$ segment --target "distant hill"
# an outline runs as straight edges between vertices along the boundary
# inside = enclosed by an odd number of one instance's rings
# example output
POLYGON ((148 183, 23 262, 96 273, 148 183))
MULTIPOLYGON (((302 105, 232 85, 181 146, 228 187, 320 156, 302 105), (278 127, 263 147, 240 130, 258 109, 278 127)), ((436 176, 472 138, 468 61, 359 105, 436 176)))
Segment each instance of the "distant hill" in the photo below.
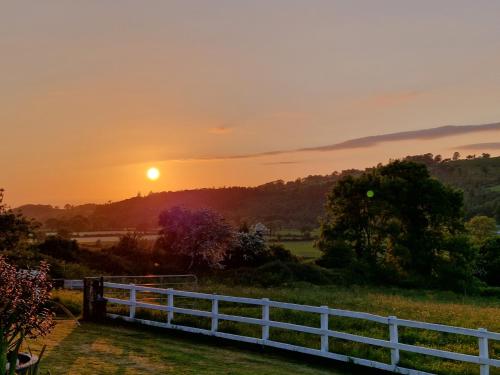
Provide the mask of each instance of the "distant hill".
MULTIPOLYGON (((318 218, 323 214, 326 195, 341 176, 348 174, 360 174, 360 170, 347 170, 342 172, 324 176, 310 176, 287 182, 276 181, 255 187, 235 187, 187 190, 183 191, 153 193, 144 197, 136 197, 113 203, 101 205, 89 204, 61 209, 45 205, 27 205, 19 207, 18 210, 44 224, 47 229, 56 229, 62 227, 76 231, 118 229, 127 228, 141 230, 156 228, 159 213, 169 207, 182 206, 189 208, 210 208, 219 212, 236 225, 245 221, 249 223, 262 222, 275 229, 284 228, 313 228, 317 226, 318 218)), ((426 164, 433 175, 444 183, 462 189, 464 193, 466 214, 468 217, 480 214, 495 217, 500 222, 500 157, 491 158, 487 157, 453 161, 449 160, 441 161, 439 156, 435 157, 431 154, 425 154, 405 158, 426 164)))
POLYGON ((497 222, 500 222, 500 157, 490 158, 481 158, 454 161, 450 162, 434 164, 429 167, 431 174, 443 182, 460 189, 464 191, 465 210, 468 217, 481 214, 496 218, 497 222))
POLYGON ((41 223, 45 223, 48 219, 54 218, 68 220, 74 217, 80 216, 87 217, 91 216, 95 211, 97 204, 86 204, 73 207, 65 209, 60 209, 49 205, 33 204, 29 204, 18 207, 16 210, 21 211, 25 216, 30 217, 35 219, 41 223))

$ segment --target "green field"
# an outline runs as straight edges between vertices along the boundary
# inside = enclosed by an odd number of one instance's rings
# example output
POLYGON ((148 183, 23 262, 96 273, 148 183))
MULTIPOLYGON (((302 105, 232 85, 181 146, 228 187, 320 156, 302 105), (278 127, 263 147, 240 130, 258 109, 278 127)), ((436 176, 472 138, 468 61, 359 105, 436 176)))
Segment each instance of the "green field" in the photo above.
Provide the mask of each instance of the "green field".
MULTIPOLYGON (((49 346, 40 368, 43 375, 49 369, 52 375, 129 375, 170 374, 220 374, 249 375, 258 373, 279 375, 294 374, 342 374, 342 372, 333 372, 325 367, 319 367, 283 356, 244 350, 228 346, 215 345, 204 340, 174 336, 167 331, 161 330, 154 332, 137 328, 87 323, 78 326, 73 321, 64 321, 58 323, 52 334, 43 341, 49 346)), ((39 343, 31 343, 32 349, 37 350, 41 347, 39 343)))
POLYGON ((284 241, 279 243, 292 252, 296 256, 302 258, 311 258, 315 259, 320 257, 321 253, 318 249, 313 247, 314 241, 284 241))
POLYGON ((498 186, 489 187, 488 189, 491 191, 500 193, 500 185, 496 185, 498 186))
MULTIPOLYGON (((401 318, 472 328, 484 327, 491 331, 500 332, 500 299, 477 297, 467 297, 447 292, 405 290, 393 288, 322 286, 303 284, 284 288, 254 288, 206 283, 199 286, 198 291, 238 296, 245 296, 259 298, 266 297, 276 300, 317 306, 326 305, 331 307, 372 313, 385 316, 395 315, 401 318)), ((478 345, 475 339, 440 333, 399 327, 401 342, 469 354, 477 355, 478 345)), ((478 374, 477 366, 401 352, 402 366, 440 374, 478 374)), ((339 331, 384 339, 388 339, 387 326, 348 318, 330 317, 330 327, 339 331)), ((330 351, 385 362, 389 361, 389 350, 332 339, 330 339, 330 351)), ((317 314, 295 312, 279 309, 271 309, 271 319, 279 321, 318 327, 319 321, 317 314)), ((276 329, 271 329, 271 339, 314 348, 318 348, 319 342, 315 336, 276 329)), ((261 309, 238 304, 221 303, 218 310, 222 313, 253 317, 260 317, 261 309)), ((254 336, 260 336, 260 329, 255 326, 230 322, 220 322, 220 329, 225 332, 254 336)), ((135 339, 130 341, 118 339, 115 346, 126 345, 139 348, 141 357, 157 356, 152 349, 142 350, 140 345, 150 346, 141 343, 141 337, 150 337, 133 333, 135 339)), ((73 361, 76 355, 81 363, 86 358, 76 351, 70 356, 66 356, 57 349, 48 358, 47 364, 60 363, 57 361, 73 361)), ((103 327, 101 332, 96 329, 89 333, 94 339, 109 340, 111 331, 113 339, 120 336, 120 328, 103 327)), ((209 323, 208 319, 187 317, 178 314, 174 317, 177 323, 207 328, 209 323)), ((175 301, 177 306, 208 310, 211 306, 192 300, 175 301)), ((69 305, 78 306, 79 294, 64 291, 60 299, 69 305)), ((245 359, 241 365, 241 372, 236 364, 233 374, 252 373, 251 368, 246 366, 248 355, 234 350, 245 359)), ((500 343, 491 342, 490 347, 491 358, 500 358, 500 343)), ((138 310, 138 315, 142 314, 144 318, 166 320, 164 315, 151 316, 138 310)), ((256 368, 254 372, 271 373, 282 373, 272 369, 256 368)), ((500 369, 491 369, 491 375, 500 375, 500 369)), ((172 345, 172 340, 165 336, 166 345, 172 345)), ((97 360, 91 356, 88 360, 92 364, 97 360)), ((153 339, 162 341, 161 335, 153 339)), ((218 350, 206 347, 202 350, 218 350)), ((117 361, 125 360, 117 356, 117 361)), ((185 344, 182 340, 179 349, 185 344)), ((128 331, 124 331, 124 335, 129 335, 128 331)))

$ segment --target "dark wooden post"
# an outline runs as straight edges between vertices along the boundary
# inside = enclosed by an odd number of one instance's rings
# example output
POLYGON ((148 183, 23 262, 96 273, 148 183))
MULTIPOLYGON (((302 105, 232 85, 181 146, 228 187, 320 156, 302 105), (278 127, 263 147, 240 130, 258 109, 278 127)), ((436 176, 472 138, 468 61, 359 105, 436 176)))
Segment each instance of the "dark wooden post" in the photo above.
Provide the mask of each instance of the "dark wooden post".
POLYGON ((104 298, 104 281, 103 276, 101 276, 99 282, 99 296, 102 298, 104 298))
POLYGON ((100 298, 99 291, 100 293, 100 283, 98 279, 93 279, 91 283, 91 288, 92 292, 91 294, 92 296, 91 301, 93 302, 100 298))
POLYGON ((90 309, 91 293, 90 288, 91 290, 91 279, 89 278, 84 278, 83 283, 83 315, 82 317, 84 321, 89 321, 91 317, 90 314, 90 309))
POLYGON ((105 321, 106 317, 106 310, 107 300, 103 297, 104 291, 104 281, 102 276, 98 279, 92 280, 92 292, 91 311, 92 309, 91 317, 92 321, 101 322, 105 321))

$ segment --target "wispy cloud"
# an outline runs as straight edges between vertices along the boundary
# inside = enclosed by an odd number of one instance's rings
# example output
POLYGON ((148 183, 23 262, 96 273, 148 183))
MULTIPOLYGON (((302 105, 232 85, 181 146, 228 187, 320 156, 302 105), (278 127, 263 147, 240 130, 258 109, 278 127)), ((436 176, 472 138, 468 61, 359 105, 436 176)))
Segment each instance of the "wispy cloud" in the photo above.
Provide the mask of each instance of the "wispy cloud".
POLYGON ((279 161, 275 162, 268 162, 260 163, 263 165, 287 165, 298 164, 303 163, 300 161, 279 161))
POLYGON ((223 126, 219 126, 217 127, 213 127, 208 130, 208 132, 212 134, 216 134, 220 135, 232 133, 233 132, 233 128, 231 127, 223 126))
POLYGON ((376 95, 360 101, 358 104, 362 104, 363 106, 374 107, 389 107, 401 104, 410 101, 414 99, 423 93, 420 91, 403 91, 399 92, 387 93, 376 95))
POLYGON ((335 144, 317 147, 303 148, 297 151, 329 151, 345 149, 350 149, 372 147, 381 143, 411 140, 429 140, 453 136, 470 133, 487 131, 500 130, 500 123, 492 123, 494 124, 454 126, 445 126, 412 131, 394 133, 358 138, 335 144))
POLYGON ((500 142, 493 142, 491 143, 480 143, 470 144, 458 146, 455 148, 459 149, 478 150, 500 150, 500 142))
POLYGON ((265 152, 244 154, 218 155, 193 158, 183 159, 176 159, 176 161, 213 161, 222 160, 245 159, 294 153, 309 152, 323 152, 373 147, 383 143, 414 140, 429 140, 443 138, 471 133, 493 131, 500 131, 500 123, 490 123, 492 124, 472 125, 464 125, 458 126, 452 125, 425 129, 385 134, 365 137, 348 140, 343 142, 320 146, 307 147, 296 149, 267 151, 265 152))

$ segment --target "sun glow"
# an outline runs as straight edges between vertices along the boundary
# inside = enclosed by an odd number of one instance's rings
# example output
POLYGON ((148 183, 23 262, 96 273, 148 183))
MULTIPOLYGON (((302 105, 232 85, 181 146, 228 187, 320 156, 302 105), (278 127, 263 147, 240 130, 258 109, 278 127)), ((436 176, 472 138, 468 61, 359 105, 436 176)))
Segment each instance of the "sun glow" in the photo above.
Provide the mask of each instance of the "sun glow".
POLYGON ((152 181, 153 181, 157 180, 160 176, 160 172, 158 168, 154 167, 152 167, 147 170, 147 178, 152 181))

